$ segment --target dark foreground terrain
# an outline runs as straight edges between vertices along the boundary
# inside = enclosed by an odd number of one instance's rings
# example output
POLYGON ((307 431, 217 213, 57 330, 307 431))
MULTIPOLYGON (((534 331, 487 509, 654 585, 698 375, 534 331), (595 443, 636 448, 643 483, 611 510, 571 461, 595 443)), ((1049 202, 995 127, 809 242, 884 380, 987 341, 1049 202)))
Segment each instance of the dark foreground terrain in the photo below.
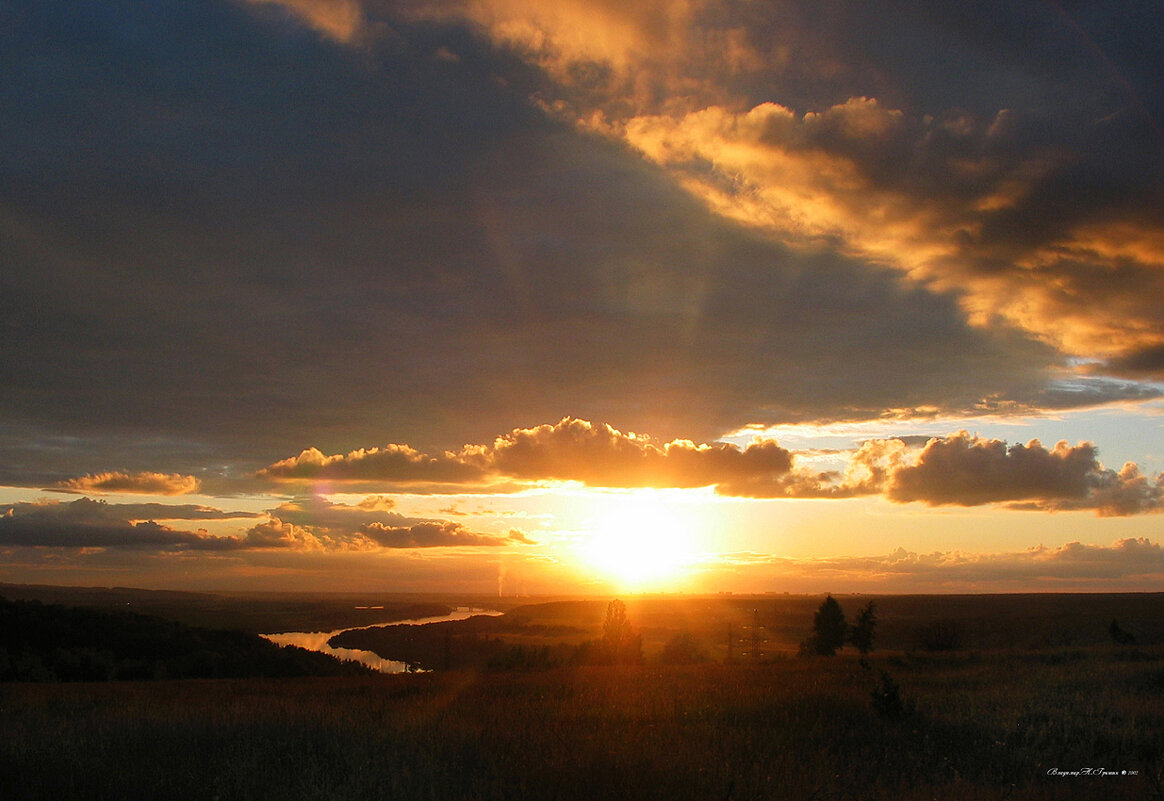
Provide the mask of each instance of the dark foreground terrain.
POLYGON ((617 666, 492 673, 457 671, 411 675, 337 678, 0 685, 0 784, 5 799, 416 799, 491 799, 511 801, 626 799, 669 801, 720 799, 884 799, 1148 799, 1164 797, 1164 650, 1156 646, 872 657, 796 658, 755 665, 617 666))
POLYGON ((368 672, 362 666, 314 651, 273 643, 257 635, 241 631, 202 628, 130 612, 113 612, 28 601, 11 601, 0 597, 0 682, 49 682, 210 678, 338 676, 368 672))
POLYGON ((83 607, 108 612, 133 612, 161 617, 189 625, 210 628, 228 628, 258 634, 292 631, 326 631, 387 621, 447 615, 458 604, 477 605, 480 599, 476 597, 434 599, 431 595, 315 593, 217 593, 153 590, 119 587, 72 587, 45 585, 0 584, 0 596, 10 600, 33 600, 48 604, 83 607))
MULTIPOLYGON (((434 673, 276 678, 250 650, 258 638, 190 631, 173 622, 120 613, 114 621, 90 611, 14 605, 29 624, 22 634, 7 626, 9 667, 36 650, 45 667, 97 665, 105 682, 77 681, 85 675, 39 676, 39 681, 0 681, 0 797, 3 801, 117 799, 272 799, 529 801, 627 799, 631 801, 840 801, 1164 799, 1164 595, 879 597, 875 651, 863 657, 847 644, 836 656, 798 656, 798 643, 810 634, 821 597, 628 598, 625 609, 636 664, 593 664, 613 604, 605 599, 523 604, 502 616, 431 626, 391 626, 353 633, 381 650, 412 649, 417 663, 438 668, 434 673), (216 664, 219 677, 228 661, 206 662, 218 642, 242 652, 250 678, 177 679, 177 666, 216 664), (151 681, 133 680, 133 670, 152 658, 151 681)), ((352 598, 320 600, 320 617, 341 613, 352 598)), ((839 599, 851 622, 869 599, 852 596, 839 599)), ((200 616, 217 600, 197 597, 193 609, 200 616)), ((263 606, 262 617, 279 616, 280 609, 263 606)))

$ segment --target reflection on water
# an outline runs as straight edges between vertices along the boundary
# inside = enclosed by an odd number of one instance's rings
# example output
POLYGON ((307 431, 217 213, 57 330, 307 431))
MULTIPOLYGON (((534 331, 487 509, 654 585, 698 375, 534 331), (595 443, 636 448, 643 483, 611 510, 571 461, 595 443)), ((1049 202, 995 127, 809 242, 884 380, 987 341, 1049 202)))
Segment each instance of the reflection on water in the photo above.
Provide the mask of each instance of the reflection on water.
POLYGON ((398 625, 403 624, 420 625, 439 622, 462 620, 475 615, 498 615, 502 613, 494 610, 464 607, 459 607, 447 615, 413 619, 399 620, 340 629, 328 632, 291 632, 261 635, 267 639, 279 645, 291 645, 328 654, 341 659, 357 661, 385 673, 404 673, 408 666, 403 662, 385 659, 370 651, 345 648, 335 648, 328 645, 328 641, 333 637, 345 631, 384 625, 398 625))

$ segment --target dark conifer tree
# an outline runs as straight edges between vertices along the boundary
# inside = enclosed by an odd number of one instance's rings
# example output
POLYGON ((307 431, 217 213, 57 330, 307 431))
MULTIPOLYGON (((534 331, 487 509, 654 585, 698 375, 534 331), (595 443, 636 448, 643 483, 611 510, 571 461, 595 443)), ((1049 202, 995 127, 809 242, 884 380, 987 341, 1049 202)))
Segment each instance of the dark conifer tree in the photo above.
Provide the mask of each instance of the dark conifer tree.
POLYGON ((870 600, 862 609, 855 623, 849 631, 849 642, 863 655, 869 653, 873 648, 874 629, 876 625, 876 613, 874 601, 870 600))
POLYGON ((818 609, 814 617, 814 633, 812 641, 815 652, 822 655, 832 655, 844 645, 848 631, 848 627, 843 611, 838 602, 829 594, 818 609))

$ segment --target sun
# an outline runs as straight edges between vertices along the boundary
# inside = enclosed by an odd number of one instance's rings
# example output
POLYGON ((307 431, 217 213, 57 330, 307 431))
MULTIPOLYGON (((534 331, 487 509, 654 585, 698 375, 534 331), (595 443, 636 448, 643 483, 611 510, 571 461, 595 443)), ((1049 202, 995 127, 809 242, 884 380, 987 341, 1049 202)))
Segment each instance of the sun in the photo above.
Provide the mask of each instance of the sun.
POLYGON ((591 532, 581 548, 583 562, 624 589, 637 591, 670 588, 681 578, 685 569, 696 561, 690 515, 686 514, 683 507, 666 493, 652 490, 639 490, 627 493, 603 496, 601 512, 593 519, 591 532))

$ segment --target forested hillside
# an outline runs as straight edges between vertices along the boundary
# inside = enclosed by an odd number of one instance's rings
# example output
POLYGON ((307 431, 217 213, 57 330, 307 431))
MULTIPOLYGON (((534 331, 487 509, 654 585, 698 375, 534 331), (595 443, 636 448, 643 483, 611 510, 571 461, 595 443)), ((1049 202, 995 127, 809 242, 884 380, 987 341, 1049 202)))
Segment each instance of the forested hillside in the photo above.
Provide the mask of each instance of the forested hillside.
POLYGON ((127 612, 117 613, 0 598, 0 681, 99 681, 121 679, 140 679, 345 675, 365 672, 364 667, 300 648, 282 647, 256 635, 240 632, 192 627, 159 618, 127 612))

